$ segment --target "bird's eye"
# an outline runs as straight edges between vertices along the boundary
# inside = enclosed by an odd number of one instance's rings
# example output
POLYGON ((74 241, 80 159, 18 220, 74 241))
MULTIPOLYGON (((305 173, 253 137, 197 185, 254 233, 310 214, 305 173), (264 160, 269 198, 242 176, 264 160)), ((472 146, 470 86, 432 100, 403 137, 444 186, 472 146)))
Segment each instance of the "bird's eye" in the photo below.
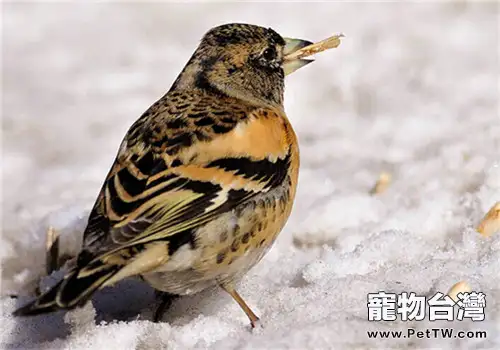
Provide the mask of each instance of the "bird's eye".
POLYGON ((265 60, 270 61, 274 60, 276 58, 277 54, 276 49, 273 47, 268 47, 263 51, 262 56, 265 60))

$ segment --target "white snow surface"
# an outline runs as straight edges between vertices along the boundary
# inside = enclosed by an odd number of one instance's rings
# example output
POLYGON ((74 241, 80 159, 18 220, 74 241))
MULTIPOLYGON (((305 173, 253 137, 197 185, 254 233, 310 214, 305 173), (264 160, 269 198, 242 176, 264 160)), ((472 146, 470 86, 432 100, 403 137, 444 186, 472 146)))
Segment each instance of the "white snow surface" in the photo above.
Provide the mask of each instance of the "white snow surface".
MULTIPOLYGON (((499 4, 492 2, 458 2, 438 3, 97 3, 8 3, 3 5, 2 93, 2 205, 0 346, 5 349, 350 349, 389 348, 500 349, 500 232, 485 239, 473 229, 492 205, 500 199, 499 33, 499 4), (298 135, 301 149, 301 171, 297 197, 291 218, 271 251, 242 281, 238 290, 262 320, 263 328, 251 331, 245 315, 224 291, 212 290, 176 301, 162 323, 150 322, 155 303, 151 287, 134 279, 100 291, 84 309, 28 318, 13 318, 10 312, 33 297, 33 287, 44 270, 44 238, 49 224, 61 232, 65 251, 77 253, 87 216, 126 130, 150 104, 166 92, 208 28, 227 22, 246 22, 272 27, 283 35, 317 41, 339 31, 347 35, 339 48, 318 55, 315 62, 286 79, 285 107, 298 135), (467 280, 474 290, 486 293, 485 322, 455 321, 368 322, 367 318, 367 293, 407 291, 427 296, 446 291, 457 281, 467 280), (439 327, 487 332, 487 339, 369 339, 366 330, 424 330, 439 327), (393 180, 387 191, 374 197, 368 193, 382 170, 392 174, 393 180), (8 295, 21 294, 17 300, 8 295)), ((61 272, 43 280, 45 285, 60 277, 61 272)))

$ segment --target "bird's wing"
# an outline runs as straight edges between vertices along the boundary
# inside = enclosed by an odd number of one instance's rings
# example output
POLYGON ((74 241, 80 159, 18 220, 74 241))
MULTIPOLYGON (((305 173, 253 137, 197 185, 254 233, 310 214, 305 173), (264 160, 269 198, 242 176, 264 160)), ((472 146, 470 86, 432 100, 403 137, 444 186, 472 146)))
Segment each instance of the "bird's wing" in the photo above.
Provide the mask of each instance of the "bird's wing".
POLYGON ((97 252, 85 265, 93 266, 92 261, 122 261, 124 257, 116 258, 116 254, 121 254, 127 249, 127 255, 133 255, 151 242, 167 242, 169 255, 182 245, 194 241, 193 230, 223 213, 231 210, 259 193, 266 192, 283 182, 289 171, 291 153, 289 148, 295 144, 295 136, 281 110, 262 109, 246 110, 228 106, 225 101, 200 99, 192 102, 187 110, 178 112, 168 103, 159 109, 158 117, 141 122, 142 117, 128 133, 91 213, 84 238, 84 248, 97 252), (211 105, 210 111, 202 107, 211 105))

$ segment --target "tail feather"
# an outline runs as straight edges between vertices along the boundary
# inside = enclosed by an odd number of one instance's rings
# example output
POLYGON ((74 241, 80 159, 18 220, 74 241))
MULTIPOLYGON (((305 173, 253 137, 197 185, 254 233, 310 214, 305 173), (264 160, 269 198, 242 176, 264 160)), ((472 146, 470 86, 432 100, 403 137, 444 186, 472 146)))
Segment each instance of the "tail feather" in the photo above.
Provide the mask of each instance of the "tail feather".
POLYGON ((102 287, 113 284, 124 278, 151 271, 165 263, 169 257, 169 247, 168 242, 158 242, 150 244, 144 250, 144 246, 138 253, 137 247, 129 247, 96 257, 86 254, 84 250, 79 255, 76 267, 66 275, 62 281, 30 303, 15 311, 13 315, 35 315, 55 311, 59 309, 71 309, 82 305, 91 298, 92 294, 102 287))
POLYGON ((60 281, 58 284, 48 291, 40 296, 35 300, 20 308, 19 308, 13 312, 13 316, 20 316, 35 315, 52 312, 58 310, 57 304, 55 301, 58 291, 63 281, 60 281))
POLYGON ((13 316, 24 316, 37 315, 52 312, 61 309, 71 309, 82 305, 90 299, 93 293, 97 290, 110 278, 120 270, 121 266, 113 265, 108 265, 92 274, 81 276, 78 269, 71 272, 53 287, 33 301, 13 312, 13 316))

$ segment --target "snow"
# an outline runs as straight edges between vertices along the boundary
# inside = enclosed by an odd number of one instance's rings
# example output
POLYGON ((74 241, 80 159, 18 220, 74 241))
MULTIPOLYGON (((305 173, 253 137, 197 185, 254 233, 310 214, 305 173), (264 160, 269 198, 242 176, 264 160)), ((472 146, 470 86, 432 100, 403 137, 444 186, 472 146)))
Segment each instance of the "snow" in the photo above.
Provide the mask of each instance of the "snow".
MULTIPOLYGON (((483 216, 500 197, 499 45, 498 3, 457 1, 441 3, 188 3, 42 3, 7 3, 3 9, 2 211, 3 225, 0 249, 2 271, 0 345, 7 349, 159 349, 272 349, 342 349, 395 348, 500 349, 500 233, 484 239, 474 229, 483 216), (168 89, 206 30, 218 24, 241 21, 272 27, 285 36, 319 40, 339 31, 347 35, 338 49, 318 55, 316 62, 287 78, 286 109, 301 142, 301 170, 299 188, 292 217, 271 251, 243 280, 238 291, 261 317, 263 327, 250 332, 247 317, 224 291, 214 290, 176 300, 162 323, 155 324, 150 321, 155 303, 151 287, 133 279, 102 291, 83 309, 30 318, 14 318, 9 314, 32 296, 33 287, 44 270, 44 234, 49 225, 61 231, 64 250, 76 254, 85 220, 127 128, 152 103, 168 89), (367 294, 382 290, 395 293, 412 292, 429 297, 447 290, 459 280, 466 280, 474 290, 486 293, 485 322, 451 321, 368 322, 367 317, 367 294), (487 331, 487 339, 369 339, 365 331, 440 328, 487 331), (385 192, 372 197, 369 192, 382 171, 392 174, 392 182, 385 192), (22 294, 17 301, 8 294, 22 294)), ((60 277, 61 271, 42 280, 44 287, 60 277)))

